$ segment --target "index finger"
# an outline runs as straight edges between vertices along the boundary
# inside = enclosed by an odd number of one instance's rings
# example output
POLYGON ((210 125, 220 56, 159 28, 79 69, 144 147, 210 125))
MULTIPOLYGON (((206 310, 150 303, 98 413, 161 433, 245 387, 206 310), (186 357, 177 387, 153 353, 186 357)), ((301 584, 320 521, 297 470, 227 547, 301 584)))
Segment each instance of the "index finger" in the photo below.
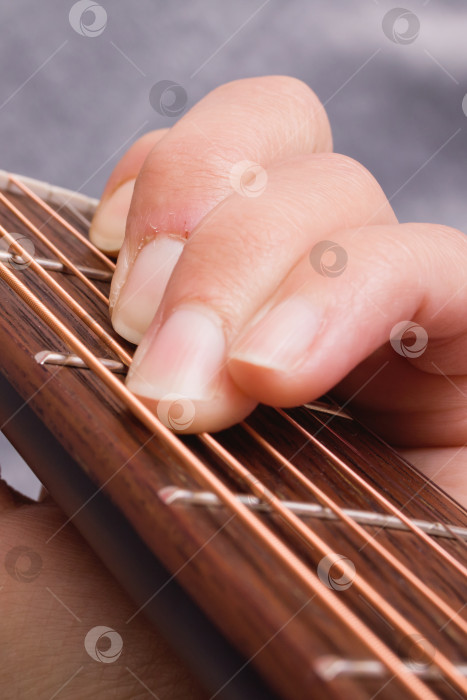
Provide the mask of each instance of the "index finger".
POLYGON ((266 169, 273 163, 301 154, 330 150, 332 146, 331 132, 325 110, 314 93, 300 80, 279 76, 237 81, 224 85, 210 93, 171 129, 156 145, 146 159, 137 179, 127 223, 126 234, 112 285, 111 306, 116 306, 124 283, 131 285, 131 296, 141 301, 141 307, 148 310, 147 317, 138 320, 138 328, 131 328, 129 318, 122 322, 125 314, 119 313, 119 326, 116 330, 133 342, 141 337, 155 313, 172 270, 183 248, 183 243, 202 219, 237 188, 254 186, 247 178, 266 178, 266 169), (159 274, 149 274, 144 248, 153 242, 156 247, 161 270, 159 274))

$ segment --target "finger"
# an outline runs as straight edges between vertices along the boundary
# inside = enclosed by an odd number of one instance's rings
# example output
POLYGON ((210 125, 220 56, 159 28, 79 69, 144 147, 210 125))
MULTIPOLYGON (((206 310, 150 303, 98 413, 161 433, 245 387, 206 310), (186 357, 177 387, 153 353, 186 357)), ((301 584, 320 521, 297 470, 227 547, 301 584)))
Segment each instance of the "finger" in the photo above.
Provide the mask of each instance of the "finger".
POLYGON ((8 510, 15 507, 16 505, 12 490, 4 480, 0 478, 0 512, 8 510))
POLYGON ((210 211, 232 193, 246 188, 249 193, 258 194, 267 176, 266 169, 273 163, 300 154, 329 150, 331 146, 330 128, 324 109, 312 91, 298 80, 276 76, 238 81, 222 86, 208 95, 172 128, 167 136, 158 143, 146 160, 139 176, 128 218, 126 235, 112 283, 110 299, 115 329, 129 341, 139 342, 155 313, 171 273, 191 232, 210 211))
POLYGON ((91 225, 89 233, 90 239, 96 246, 109 253, 116 253, 120 248, 124 238, 126 222, 136 178, 148 154, 159 140, 167 133, 168 129, 160 129, 146 134, 134 143, 119 162, 113 171, 106 185, 91 225))
MULTIPOLYGON (((142 615, 134 615, 135 605, 124 593, 71 524, 63 529, 64 516, 57 507, 50 505, 34 505, 2 514, 1 521, 0 555, 3 565, 1 605, 0 647, 2 651, 2 663, 0 667, 0 684, 3 698, 52 698, 59 695, 68 698, 108 697, 115 700, 142 697, 141 685, 151 689, 150 697, 193 700, 205 697, 198 685, 157 632, 152 629, 142 615), (120 638, 125 661, 107 667, 111 675, 102 672, 102 665, 93 653, 99 640, 89 643, 88 633, 103 624, 114 631, 114 640, 120 638), (64 691, 64 683, 71 678, 70 690, 64 691)), ((107 660, 115 661, 119 658, 108 655, 107 660)))
POLYGON ((327 392, 340 382, 337 395, 352 402, 364 419, 393 443, 407 446, 424 445, 463 445, 467 436, 465 397, 467 393, 467 321, 465 317, 467 244, 464 234, 450 229, 422 224, 406 224, 395 226, 381 226, 334 233, 332 238, 346 263, 335 277, 316 269, 313 248, 281 286, 269 308, 261 310, 259 320, 253 321, 236 343, 230 354, 229 370, 239 388, 246 391, 253 386, 257 400, 274 405, 289 406, 307 402, 327 392), (409 335, 405 338, 399 326, 402 322, 409 335), (416 341, 411 352, 411 332, 416 341))
POLYGON ((447 448, 419 448, 403 450, 402 453, 405 458, 458 502, 467 508, 467 446, 447 448))
POLYGON ((228 349, 247 321, 275 292, 276 288, 314 241, 326 238, 343 225, 354 226, 366 220, 395 222, 395 217, 379 185, 362 166, 348 158, 333 153, 299 157, 270 169, 267 187, 261 197, 251 198, 233 195, 200 224, 188 241, 168 285, 163 302, 148 333, 136 353, 128 378, 128 388, 149 400, 157 401, 174 392, 193 403, 185 408, 195 410, 190 430, 213 430, 222 428, 243 418, 258 399, 255 385, 236 387, 225 365, 228 349))

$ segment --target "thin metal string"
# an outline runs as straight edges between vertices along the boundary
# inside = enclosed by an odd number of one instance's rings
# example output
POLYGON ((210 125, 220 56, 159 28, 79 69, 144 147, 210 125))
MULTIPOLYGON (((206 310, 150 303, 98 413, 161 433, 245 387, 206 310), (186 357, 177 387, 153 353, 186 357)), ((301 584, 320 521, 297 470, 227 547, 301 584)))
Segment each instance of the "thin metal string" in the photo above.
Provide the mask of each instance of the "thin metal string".
POLYGON ((387 561, 396 571, 407 579, 410 583, 448 618, 450 622, 455 624, 467 635, 467 621, 461 618, 457 612, 420 579, 401 561, 371 535, 322 490, 307 477, 291 462, 263 437, 245 422, 241 425, 265 451, 269 454, 308 491, 314 495, 320 502, 331 510, 356 533, 361 537, 387 561))
MULTIPOLYGON (((436 700, 436 695, 418 678, 407 670, 405 665, 378 636, 359 619, 331 589, 327 588, 311 570, 252 512, 235 498, 235 494, 173 433, 161 423, 151 411, 115 377, 66 325, 59 320, 48 307, 44 304, 0 261, 0 276, 18 295, 64 342, 68 344, 138 419, 181 458, 190 474, 214 492, 228 509, 232 511, 246 527, 281 564, 285 566, 312 598, 316 597, 370 650, 412 695, 420 700, 436 700)), ((467 682, 455 670, 449 674, 456 686, 467 692, 467 682)), ((332 555, 333 551, 327 548, 327 554, 332 555)))
POLYGON ((68 232, 82 243, 104 262, 111 271, 115 270, 116 265, 85 236, 50 206, 40 197, 36 194, 18 178, 11 174, 9 176, 9 181, 13 184, 32 200, 41 208, 48 213, 50 217, 54 219, 62 225, 68 232))
MULTIPOLYGON (((365 488, 383 507, 401 520, 414 533, 466 578, 467 578, 467 568, 459 561, 419 528, 416 524, 374 487, 362 477, 344 461, 328 448, 311 433, 295 420, 281 409, 275 410, 290 423, 296 429, 331 459, 355 481, 365 488)), ((339 438, 339 435, 331 429, 317 416, 315 416, 316 420, 331 431, 333 435, 339 438)))
POLYGON ((47 246, 68 269, 85 284, 85 286, 89 289, 103 302, 108 306, 109 300, 72 262, 63 252, 49 240, 47 236, 40 231, 5 195, 0 192, 0 201, 32 232, 39 238, 43 244, 47 246))
MULTIPOLYGON (((204 433, 199 437, 214 453, 218 455, 231 470, 245 481, 257 497, 267 502, 276 514, 280 516, 287 525, 307 543, 318 550, 322 556, 329 555, 329 546, 308 526, 287 507, 276 496, 222 445, 211 435, 204 433)), ((413 639, 413 643, 422 654, 427 653, 424 644, 425 640, 420 631, 415 627, 401 614, 367 581, 344 561, 340 560, 339 567, 342 572, 385 618, 391 622, 404 635, 413 639)), ((447 677, 460 688, 467 692, 467 680, 462 677, 458 670, 446 656, 438 650, 432 663, 438 666, 447 677)), ((455 617, 457 613, 446 605, 449 612, 455 617)), ((339 511, 338 506, 334 505, 339 511)))
POLYGON ((91 316, 65 289, 42 267, 38 264, 35 260, 8 232, 4 227, 0 225, 0 236, 6 239, 10 246, 46 284, 50 288, 54 291, 83 322, 128 366, 131 364, 131 357, 117 341, 96 321, 91 316))
MULTIPOLYGON (((120 348, 120 352, 121 351, 124 349, 120 348)), ((104 341, 106 340, 105 338, 104 341)), ((53 211, 52 209, 51 211, 53 211)), ((207 437, 209 437, 208 435, 207 437)), ((46 281, 47 281, 47 280, 46 279, 46 281)), ((124 352, 124 351, 123 350, 123 352, 124 352)), ((119 352, 119 354, 120 354, 120 353, 119 352)), ((365 534, 366 534, 366 533, 365 532, 365 534)))

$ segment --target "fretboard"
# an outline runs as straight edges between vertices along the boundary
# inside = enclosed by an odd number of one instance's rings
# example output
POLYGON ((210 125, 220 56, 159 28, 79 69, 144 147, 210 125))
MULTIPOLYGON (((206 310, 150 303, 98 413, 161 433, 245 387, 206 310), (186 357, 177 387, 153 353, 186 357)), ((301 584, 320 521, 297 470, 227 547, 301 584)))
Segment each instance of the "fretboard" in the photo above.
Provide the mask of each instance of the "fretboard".
MULTIPOLYGON (((228 640, 281 698, 311 698, 453 698, 467 697, 467 514, 460 506, 353 418, 348 406, 339 406, 330 398, 288 411, 261 406, 242 424, 221 433, 183 436, 170 429, 170 424, 180 426, 186 406, 175 403, 163 422, 125 388, 124 377, 134 349, 115 334, 109 322, 107 303, 114 262, 92 247, 86 237, 94 202, 4 174, 0 202, 0 283, 1 373, 93 483, 113 501, 129 524, 228 640)), ((54 489, 41 472, 46 488, 54 489)))

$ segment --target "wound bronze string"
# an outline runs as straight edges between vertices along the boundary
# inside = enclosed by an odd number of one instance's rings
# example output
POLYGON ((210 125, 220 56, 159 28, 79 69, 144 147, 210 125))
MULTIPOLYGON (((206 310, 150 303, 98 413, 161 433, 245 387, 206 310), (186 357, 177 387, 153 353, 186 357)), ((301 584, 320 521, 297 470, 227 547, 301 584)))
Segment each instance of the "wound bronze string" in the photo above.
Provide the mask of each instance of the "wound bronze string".
POLYGON ((69 258, 42 233, 5 195, 0 192, 0 202, 4 204, 24 225, 28 227, 31 232, 48 247, 66 267, 77 277, 103 302, 108 306, 109 300, 81 271, 77 266, 73 264, 69 258))
MULTIPOLYGON (((230 511, 234 513, 257 539, 289 570, 312 597, 317 596, 342 623, 365 644, 368 649, 415 698, 435 698, 427 686, 414 674, 409 673, 403 662, 391 651, 389 647, 319 580, 315 573, 247 507, 243 505, 206 464, 202 461, 125 387, 79 339, 76 335, 59 320, 4 264, 0 262, 0 276, 75 353, 138 418, 182 459, 188 471, 201 483, 208 487, 230 511)), ((268 504, 302 539, 316 547, 326 556, 333 555, 332 549, 286 507, 242 464, 210 435, 204 433, 198 438, 248 485, 253 493, 268 504)), ((126 365, 132 360, 121 346, 49 275, 5 229, 1 227, 0 234, 4 236, 15 252, 28 262, 34 271, 69 307, 126 365)), ((452 609, 380 544, 371 544, 413 585, 446 615, 450 615, 462 629, 465 623, 452 609)), ((357 579, 359 588, 385 616, 405 634, 423 636, 374 590, 360 575, 357 579)), ((460 689, 467 693, 467 683, 454 664, 441 653, 437 653, 433 661, 441 673, 460 689)), ((372 538, 352 519, 345 515, 335 501, 307 483, 307 487, 330 508, 345 523, 361 536, 372 542, 372 538)), ((406 516, 384 499, 382 503, 416 534, 433 546, 432 539, 416 528, 406 516)), ((282 466, 293 467, 281 454, 273 454, 282 466)), ((58 221, 63 221, 62 217, 55 217, 55 211, 47 205, 42 208, 58 221)), ((30 191, 14 182, 28 197, 30 191)), ((364 487, 374 489, 356 474, 364 487)), ((271 454, 271 447, 264 443, 265 452, 271 454)), ((326 449, 320 442, 316 440, 318 449, 326 449)), ((65 264, 73 269, 74 264, 67 260, 65 264)), ((27 227, 36 234, 37 228, 27 227)), ((374 497, 380 496, 375 489, 374 497)), ((291 422, 290 416, 282 414, 291 422)), ((307 433, 309 440, 314 437, 307 433)), ((332 458, 340 459, 331 453, 332 458)))
MULTIPOLYGON (((467 567, 454 557, 424 532, 409 518, 399 509, 392 504, 387 498, 364 479, 343 460, 329 449, 312 434, 290 416, 280 409, 278 409, 279 414, 283 417, 296 429, 319 449, 327 454, 328 457, 338 464, 340 468, 348 474, 376 499, 386 510, 399 518, 419 539, 423 541, 467 579, 467 567)), ((338 436, 332 428, 327 427, 334 435, 338 436)), ((316 417, 319 422, 324 425, 320 418, 316 417)))
MULTIPOLYGON (((112 271, 115 269, 115 264, 111 261, 109 257, 92 244, 91 241, 73 226, 54 209, 50 206, 40 197, 33 192, 31 188, 27 187, 17 176, 10 175, 8 180, 49 215, 49 219, 44 221, 41 228, 45 227, 51 219, 56 221, 67 230, 70 234, 84 245, 95 255, 112 271)), ((65 201, 61 208, 68 206, 72 209, 74 209, 65 201)))
MULTIPOLYGON (((382 545, 359 524, 339 507, 337 503, 300 471, 265 439, 244 422, 243 427, 258 443, 269 454, 315 497, 322 505, 326 506, 340 518, 351 529, 396 570, 433 605, 437 607, 451 621, 467 635, 467 622, 449 605, 444 601, 386 548, 382 545)), ((390 618, 394 621, 394 617, 390 618)))

